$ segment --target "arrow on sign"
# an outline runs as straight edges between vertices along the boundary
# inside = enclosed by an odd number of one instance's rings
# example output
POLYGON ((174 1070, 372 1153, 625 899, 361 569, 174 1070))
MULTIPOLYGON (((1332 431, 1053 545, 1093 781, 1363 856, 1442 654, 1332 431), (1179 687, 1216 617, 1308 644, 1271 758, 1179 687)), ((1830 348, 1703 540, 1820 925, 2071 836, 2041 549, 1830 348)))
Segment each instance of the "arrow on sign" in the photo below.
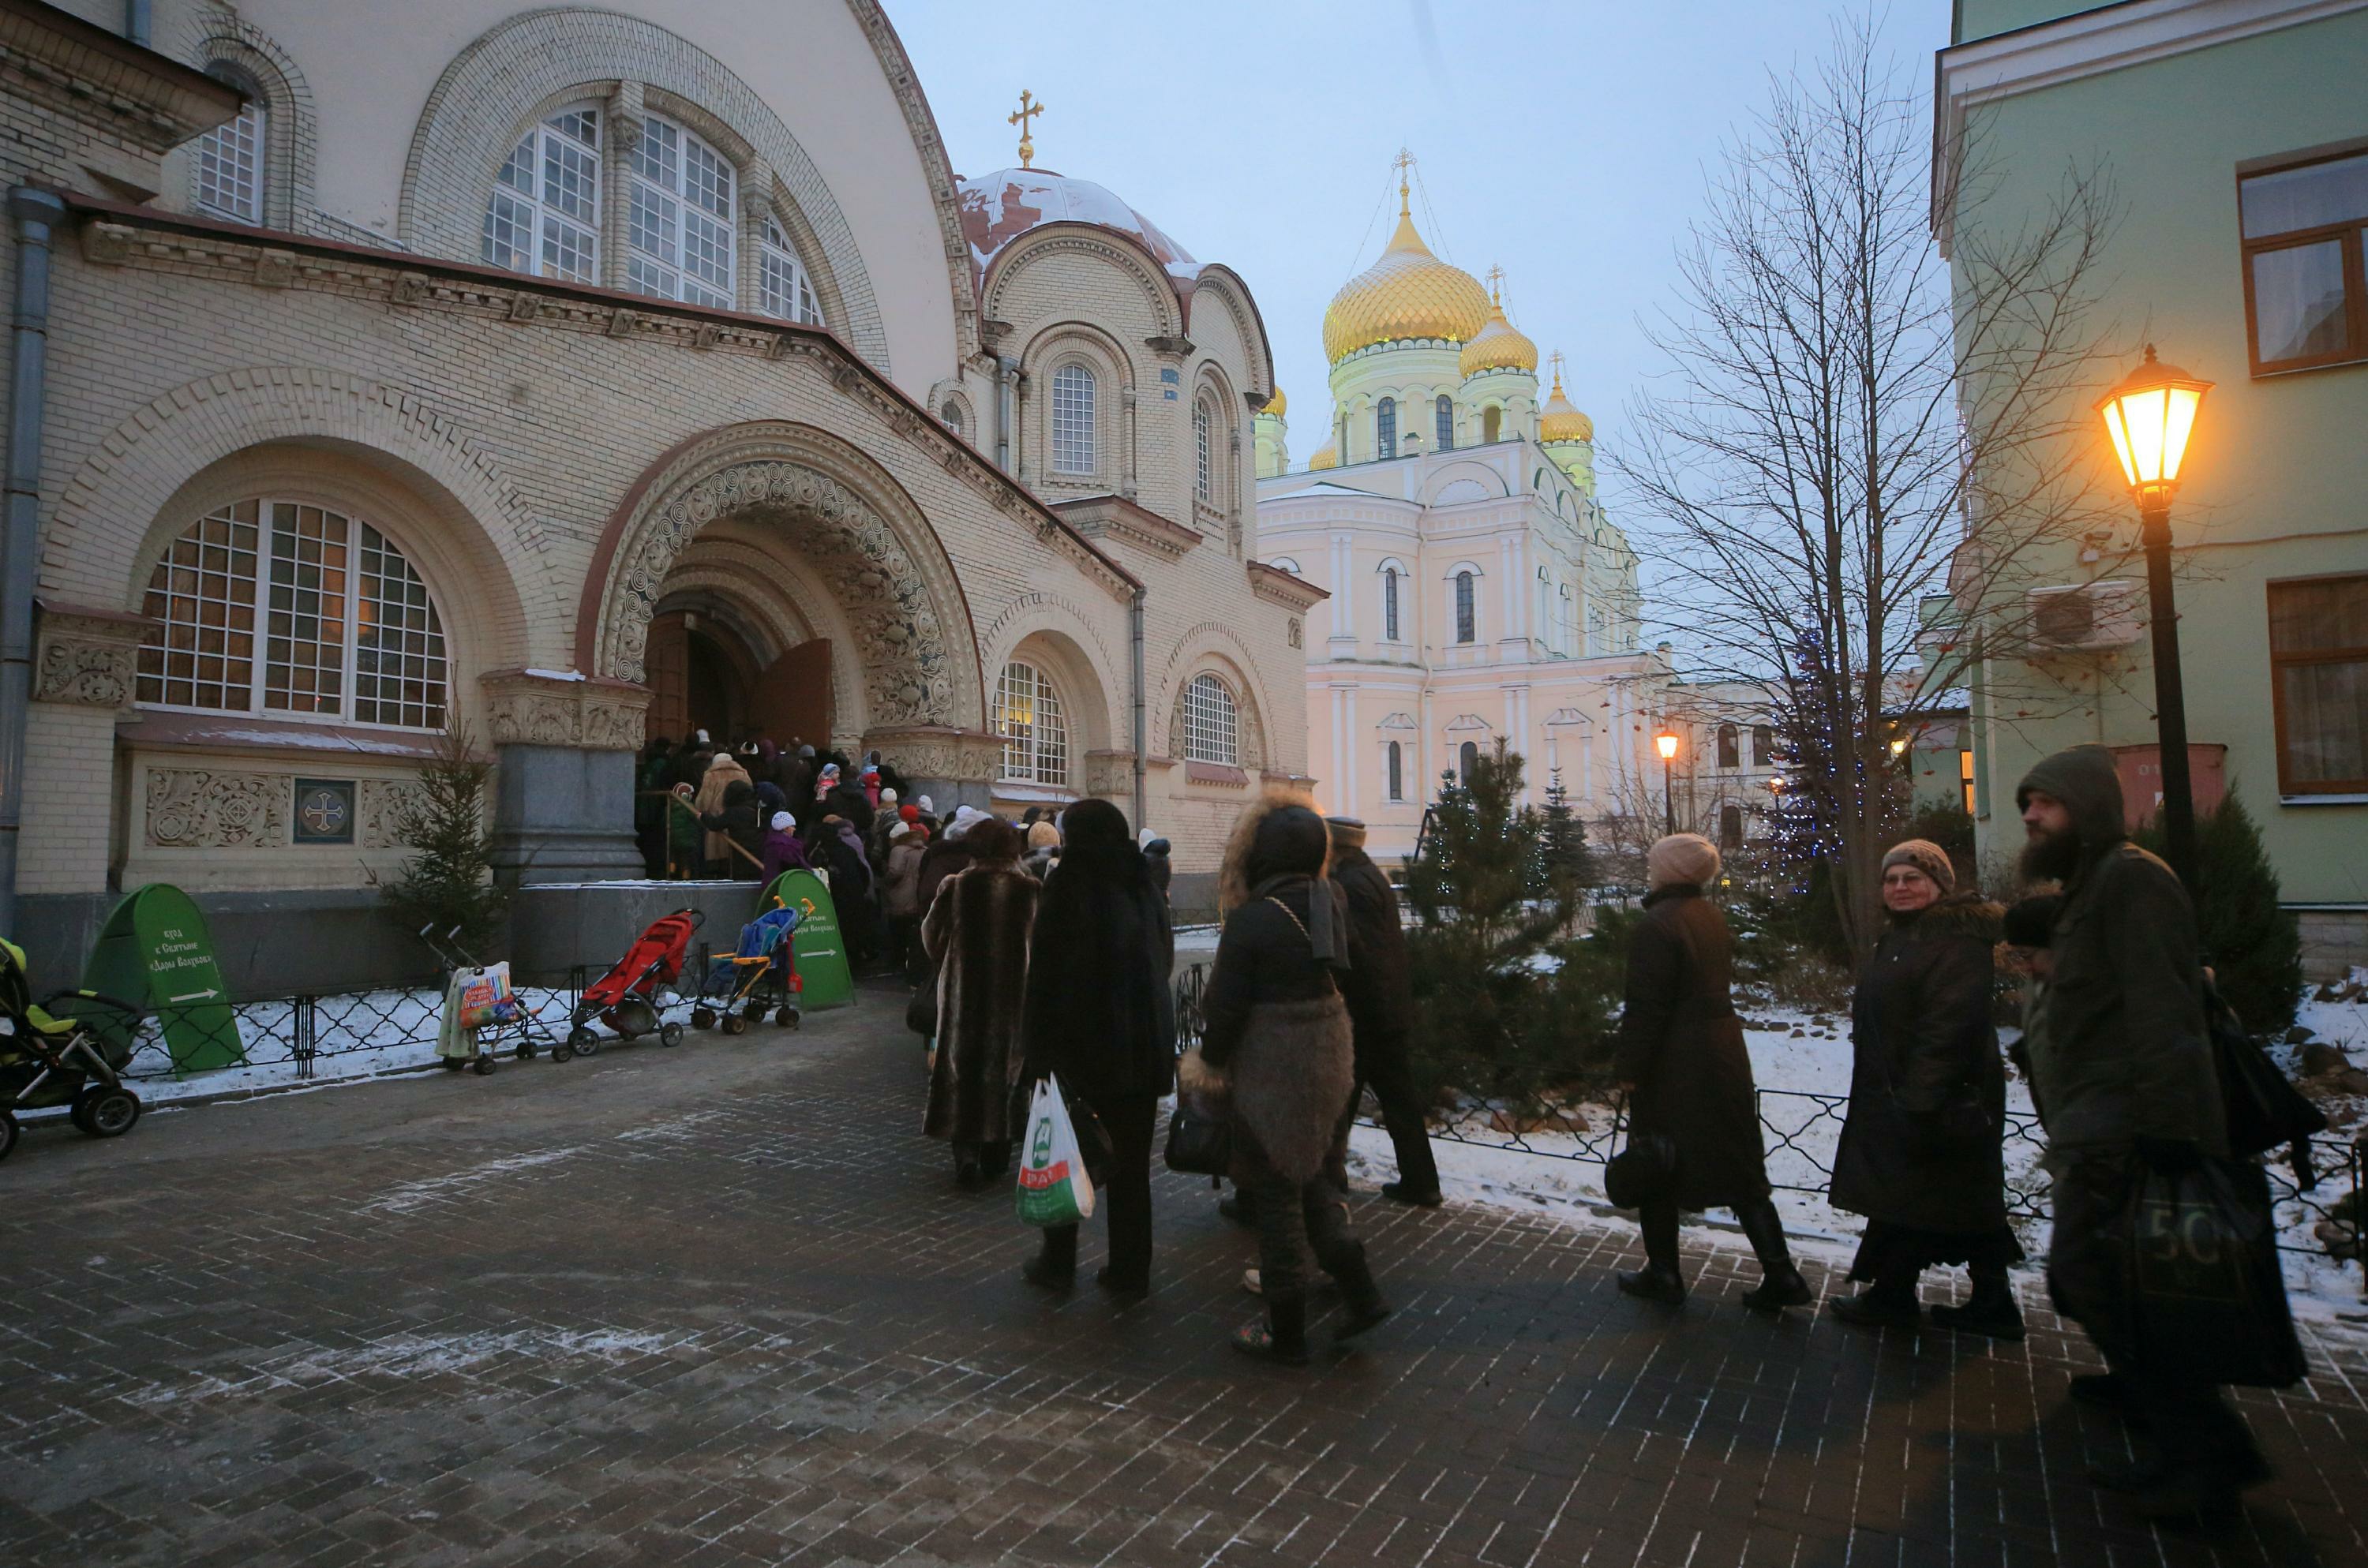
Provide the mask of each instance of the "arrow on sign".
POLYGON ((200 992, 173 996, 167 999, 170 1004, 180 1004, 199 1000, 207 1000, 216 998, 220 994, 218 989, 210 989, 200 992))

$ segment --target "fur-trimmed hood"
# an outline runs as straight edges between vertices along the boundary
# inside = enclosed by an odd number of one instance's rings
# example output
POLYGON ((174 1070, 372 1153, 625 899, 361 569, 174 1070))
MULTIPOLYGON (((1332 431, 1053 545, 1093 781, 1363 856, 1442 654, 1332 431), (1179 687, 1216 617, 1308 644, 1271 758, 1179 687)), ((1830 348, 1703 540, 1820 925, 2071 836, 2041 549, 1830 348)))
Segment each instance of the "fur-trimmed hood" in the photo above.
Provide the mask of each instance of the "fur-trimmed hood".
MULTIPOLYGON (((1324 825, 1312 796, 1302 790, 1272 786, 1242 811, 1228 837, 1219 872, 1219 913, 1226 915, 1248 901, 1252 885, 1258 879, 1252 874, 1259 829, 1277 812, 1288 807, 1299 807, 1315 814, 1319 833, 1324 825)), ((1325 847, 1323 857, 1309 873, 1319 881, 1327 874, 1329 862, 1329 834, 1321 834, 1325 847)))
POLYGON ((1890 915, 1891 928, 1927 937, 1970 936, 1992 946, 2001 939, 2004 907, 1971 891, 1949 895, 1906 918, 1890 915))

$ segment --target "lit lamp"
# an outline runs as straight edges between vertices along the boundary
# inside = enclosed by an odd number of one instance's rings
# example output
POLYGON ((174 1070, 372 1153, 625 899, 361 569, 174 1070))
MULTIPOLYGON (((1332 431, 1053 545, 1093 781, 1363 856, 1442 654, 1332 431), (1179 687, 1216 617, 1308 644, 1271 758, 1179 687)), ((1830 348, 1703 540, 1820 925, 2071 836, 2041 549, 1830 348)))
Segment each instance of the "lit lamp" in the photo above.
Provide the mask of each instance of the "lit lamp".
POLYGON ((1666 726, 1655 735, 1655 744, 1664 764, 1665 799, 1665 834, 1674 835, 1677 830, 1675 825, 1672 780, 1673 762, 1679 748, 1679 737, 1666 726))
POLYGON ((2193 812, 2178 631, 2170 563, 2170 506, 2203 397, 2214 384, 2157 360, 2153 345, 2147 345, 2143 364, 2096 404, 2138 508, 2147 570, 2150 630, 2157 697, 2165 841, 2169 866, 2192 891, 2194 860, 2193 812))

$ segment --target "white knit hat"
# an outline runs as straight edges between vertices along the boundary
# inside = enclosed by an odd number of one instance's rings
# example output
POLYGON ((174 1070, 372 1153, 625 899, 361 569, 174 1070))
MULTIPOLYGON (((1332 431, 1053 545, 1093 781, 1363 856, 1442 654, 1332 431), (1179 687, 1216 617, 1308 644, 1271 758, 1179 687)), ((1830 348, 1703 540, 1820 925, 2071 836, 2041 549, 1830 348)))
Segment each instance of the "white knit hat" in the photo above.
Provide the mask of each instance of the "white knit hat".
POLYGON ((775 812, 770 820, 771 830, 785 832, 793 831, 796 824, 794 816, 787 811, 775 812))

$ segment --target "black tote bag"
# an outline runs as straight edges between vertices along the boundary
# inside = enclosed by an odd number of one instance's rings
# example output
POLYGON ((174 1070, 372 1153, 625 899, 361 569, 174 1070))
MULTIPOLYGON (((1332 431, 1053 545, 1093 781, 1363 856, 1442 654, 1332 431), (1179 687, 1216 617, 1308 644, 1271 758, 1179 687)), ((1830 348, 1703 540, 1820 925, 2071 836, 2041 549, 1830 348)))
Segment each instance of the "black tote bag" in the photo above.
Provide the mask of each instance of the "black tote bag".
POLYGON ((2171 1176, 2140 1166, 2125 1219, 2132 1312, 2141 1366, 2173 1366, 2210 1382, 2285 1389, 2303 1379, 2307 1369, 2290 1313, 2276 1247, 2274 1219, 2265 1172, 2250 1162, 2205 1158, 2193 1169, 2171 1176))

